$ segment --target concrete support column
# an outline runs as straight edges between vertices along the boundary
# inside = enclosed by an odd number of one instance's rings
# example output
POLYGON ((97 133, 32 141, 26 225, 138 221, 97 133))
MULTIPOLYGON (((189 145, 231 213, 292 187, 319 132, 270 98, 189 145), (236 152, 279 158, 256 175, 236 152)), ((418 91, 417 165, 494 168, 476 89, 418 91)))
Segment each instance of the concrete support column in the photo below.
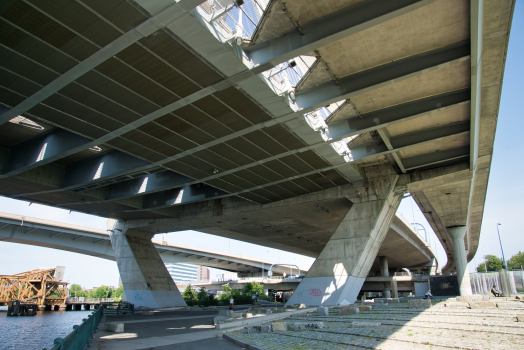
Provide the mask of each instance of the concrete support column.
POLYGON ((399 297, 398 292, 398 287, 396 277, 393 276, 391 279, 391 288, 392 298, 397 298, 399 297))
POLYGON ((431 263, 430 272, 429 270, 430 275, 436 275, 437 271, 437 262, 435 258, 431 258, 431 262, 429 263, 431 263))
POLYGON ((400 196, 394 196, 393 189, 398 176, 385 176, 375 181, 367 193, 357 192, 355 197, 348 198, 353 204, 310 269, 289 300, 288 304, 303 303, 307 305, 345 305, 354 303, 370 270, 400 202, 400 196))
POLYGON ((500 284, 501 288, 501 292, 504 293, 504 296, 511 296, 511 289, 509 279, 506 270, 503 269, 498 271, 500 284))
POLYGON ((456 227, 451 227, 447 228, 447 232, 452 239, 453 247, 459 286, 460 290, 460 295, 463 296, 472 294, 469 272, 467 266, 467 254, 465 248, 464 238, 467 230, 467 226, 460 226, 456 227))
MULTIPOLYGON (((127 230, 124 224, 117 221, 112 229, 111 242, 115 255, 120 275, 128 302, 133 303, 137 307, 158 308, 178 306, 186 306, 186 304, 163 262, 158 252, 151 241, 152 234, 136 230, 127 230)), ((108 220, 108 226, 113 226, 111 225, 108 220)))
MULTIPOLYGON (((387 257, 383 256, 380 256, 379 259, 380 268, 381 276, 385 277, 389 277, 389 270, 387 257)), ((384 297, 387 298, 391 298, 391 288, 387 286, 387 282, 386 285, 383 291, 384 297)))

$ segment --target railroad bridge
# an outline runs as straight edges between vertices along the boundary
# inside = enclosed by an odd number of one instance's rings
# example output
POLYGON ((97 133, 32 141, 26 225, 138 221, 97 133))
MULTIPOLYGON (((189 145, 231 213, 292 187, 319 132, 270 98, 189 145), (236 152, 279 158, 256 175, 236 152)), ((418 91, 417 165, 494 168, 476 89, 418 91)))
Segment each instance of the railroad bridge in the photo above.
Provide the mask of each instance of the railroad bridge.
POLYGON ((410 192, 442 243, 449 261, 444 271, 457 271, 462 295, 471 293, 466 267, 477 251, 496 128, 506 53, 515 1, 509 0, 286 0, 205 1, 200 0, 8 1, 0 4, 0 170, 0 195, 110 218, 111 242, 126 292, 150 308, 185 304, 150 239, 156 233, 191 229, 302 254, 317 258, 289 302, 329 306, 353 302, 370 270, 403 195, 410 192), (322 291, 311 297, 307 292, 313 287, 322 291))

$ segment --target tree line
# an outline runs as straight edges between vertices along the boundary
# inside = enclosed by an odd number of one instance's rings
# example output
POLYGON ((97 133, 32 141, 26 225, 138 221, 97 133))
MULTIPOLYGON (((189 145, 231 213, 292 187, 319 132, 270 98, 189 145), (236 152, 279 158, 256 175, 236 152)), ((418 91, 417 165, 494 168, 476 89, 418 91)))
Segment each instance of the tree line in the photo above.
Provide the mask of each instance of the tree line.
MULTIPOLYGON (((247 299, 251 299, 254 294, 261 296, 264 296, 263 285, 256 282, 246 283, 243 287, 241 291, 230 288, 229 282, 223 285, 223 293, 218 296, 218 300, 229 300, 232 296, 234 300, 247 299)), ((187 302, 195 302, 202 301, 215 300, 215 296, 212 294, 208 294, 205 287, 200 288, 199 292, 196 292, 190 283, 182 293, 183 298, 187 302)))
POLYGON ((99 298, 122 298, 123 292, 123 285, 121 285, 115 289, 110 288, 109 286, 103 285, 95 289, 89 290, 83 289, 80 285, 76 284, 72 284, 69 288, 69 297, 76 297, 99 298))
MULTIPOLYGON (((486 267, 488 271, 497 271, 505 268, 504 264, 502 259, 494 255, 488 255, 484 256, 485 260, 477 266, 476 271, 479 272, 486 272, 486 267)), ((524 265, 524 253, 520 252, 512 257, 507 261, 507 266, 508 270, 520 270, 524 265)))

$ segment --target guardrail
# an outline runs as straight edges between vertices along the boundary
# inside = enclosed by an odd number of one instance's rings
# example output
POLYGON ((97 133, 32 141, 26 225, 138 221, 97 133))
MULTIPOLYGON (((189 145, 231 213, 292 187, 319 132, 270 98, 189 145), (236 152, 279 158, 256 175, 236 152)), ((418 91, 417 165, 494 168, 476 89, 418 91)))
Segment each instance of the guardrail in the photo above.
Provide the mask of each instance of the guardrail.
POLYGON ((66 303, 101 303, 114 302, 116 298, 97 298, 77 297, 69 297, 66 299, 66 303))
POLYGON ((99 308, 90 315, 89 315, 87 319, 83 319, 83 322, 79 325, 73 326, 73 331, 63 338, 59 338, 55 339, 53 345, 49 350, 70 350, 85 349, 88 345, 90 341, 93 337, 93 335, 98 326, 103 314, 103 308, 99 308))
POLYGON ((127 302, 108 302, 104 303, 101 303, 101 308, 105 309, 104 313, 107 314, 117 314, 117 315, 129 313, 134 313, 134 304, 127 302))
MULTIPOLYGON (((228 299, 226 300, 217 300, 195 301, 186 301, 187 306, 194 306, 203 305, 204 307, 213 306, 229 306, 229 304, 230 300, 228 299)), ((247 299, 234 299, 234 304, 237 305, 252 305, 255 301, 251 298, 247 299)))

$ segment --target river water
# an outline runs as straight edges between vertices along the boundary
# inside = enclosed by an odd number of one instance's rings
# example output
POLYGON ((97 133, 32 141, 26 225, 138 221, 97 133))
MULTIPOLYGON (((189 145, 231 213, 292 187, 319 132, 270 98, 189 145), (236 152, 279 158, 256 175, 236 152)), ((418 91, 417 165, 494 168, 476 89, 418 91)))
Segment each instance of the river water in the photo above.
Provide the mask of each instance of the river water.
POLYGON ((54 339, 59 338, 63 338, 73 330, 72 326, 81 324, 83 318, 88 318, 86 317, 94 311, 40 311, 34 316, 25 316, 7 317, 7 306, 0 306, 0 350, 39 350, 52 347, 54 339))

